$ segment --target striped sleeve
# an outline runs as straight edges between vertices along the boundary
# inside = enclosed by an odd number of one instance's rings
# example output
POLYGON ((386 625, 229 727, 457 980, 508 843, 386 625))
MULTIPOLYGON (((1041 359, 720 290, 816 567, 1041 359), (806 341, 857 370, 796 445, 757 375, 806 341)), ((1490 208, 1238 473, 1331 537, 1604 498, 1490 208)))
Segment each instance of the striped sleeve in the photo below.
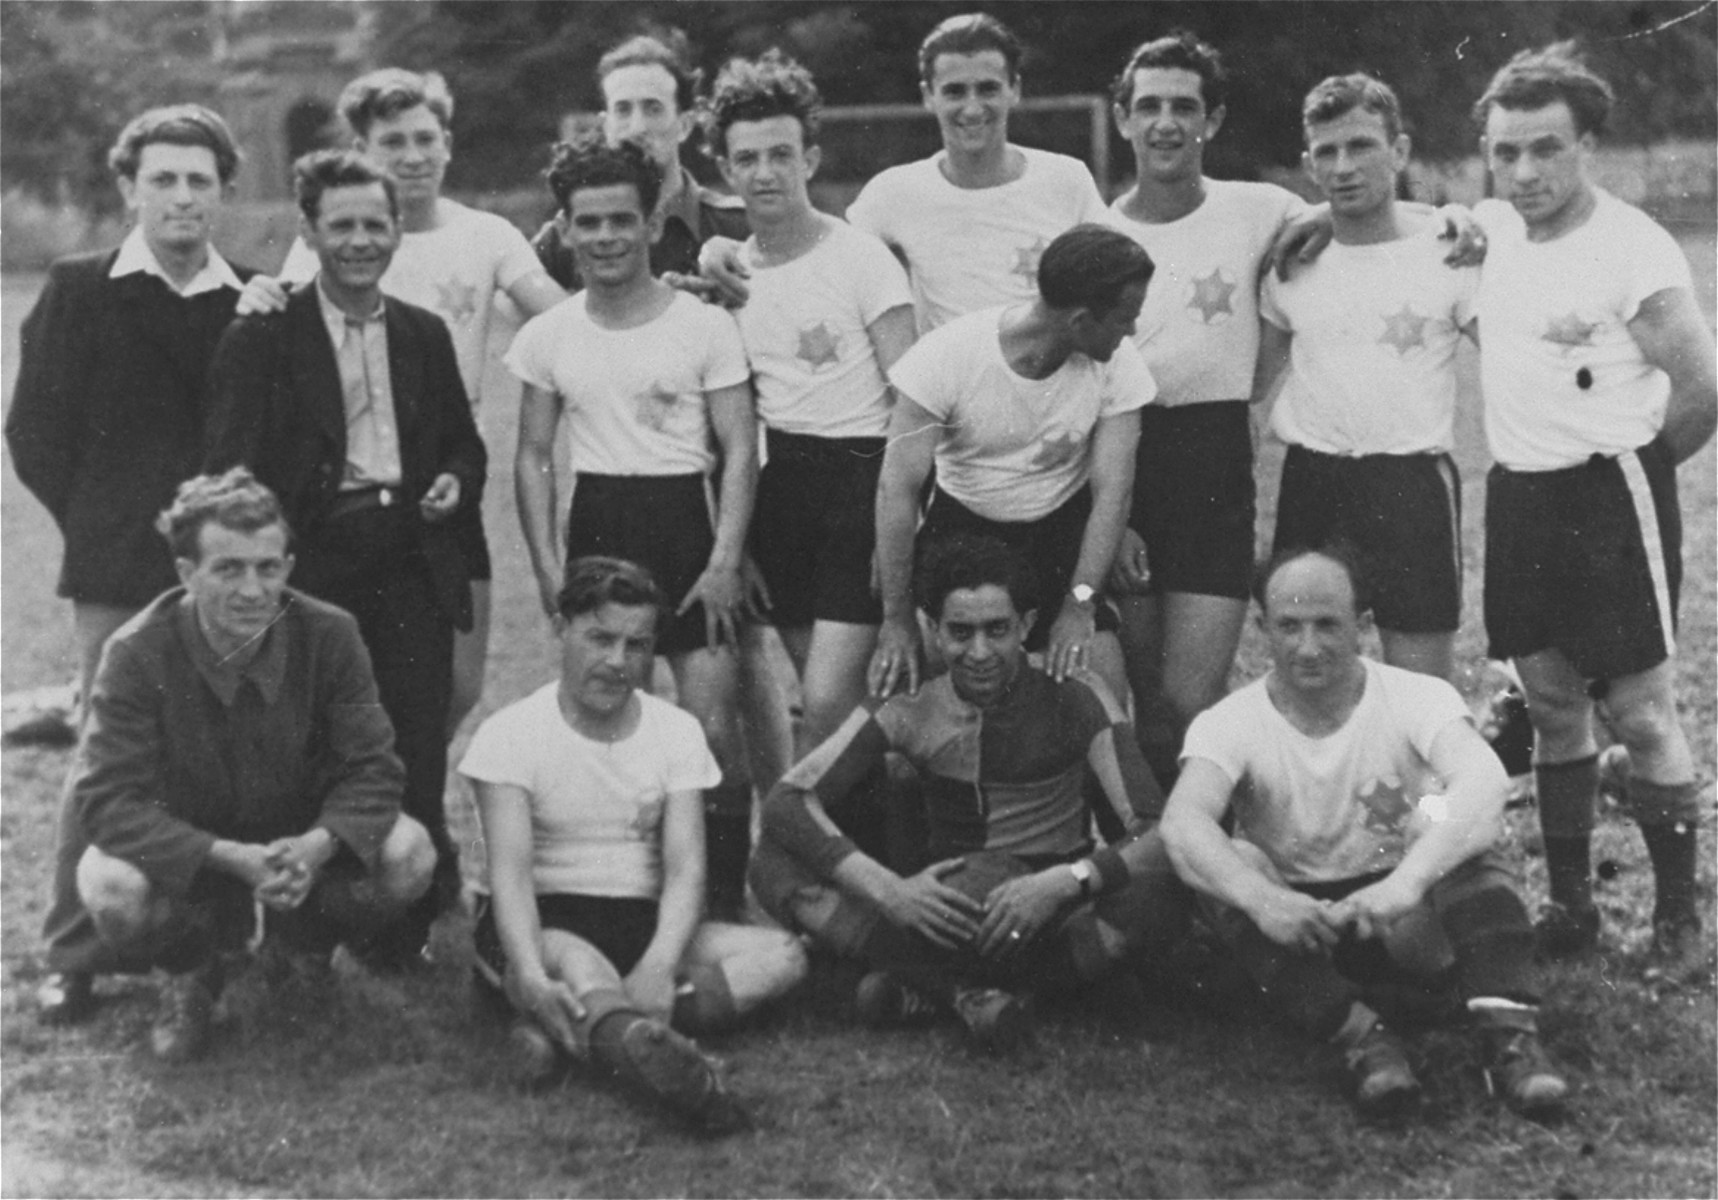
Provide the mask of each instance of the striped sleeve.
POLYGON ((838 865, 858 848, 837 828, 827 813, 848 801, 862 802, 857 786, 872 770, 880 768, 891 745, 870 704, 857 707, 834 733, 795 766, 776 784, 765 801, 762 817, 764 835, 773 839, 819 878, 829 879, 838 865))

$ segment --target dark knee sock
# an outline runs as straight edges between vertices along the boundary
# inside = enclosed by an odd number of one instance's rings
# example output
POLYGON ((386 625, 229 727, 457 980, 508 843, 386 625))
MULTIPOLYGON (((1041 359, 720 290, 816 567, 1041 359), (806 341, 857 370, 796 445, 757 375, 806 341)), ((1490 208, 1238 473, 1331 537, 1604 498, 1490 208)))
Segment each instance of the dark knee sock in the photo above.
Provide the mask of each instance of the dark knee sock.
POLYGON ((1454 953, 1459 984, 1463 997, 1503 997, 1520 1004, 1537 1004, 1539 997, 1532 973, 1535 936, 1524 903, 1511 887, 1497 884, 1435 892, 1434 901, 1441 925, 1454 953))
POLYGON ((747 865, 750 854, 751 808, 751 792, 749 787, 722 785, 705 791, 707 889, 711 912, 723 915, 737 915, 743 906, 747 865))
POLYGON ((637 1071, 625 1049, 623 1040, 628 1031, 636 1025, 650 1020, 623 991, 601 989, 588 992, 579 998, 589 1012, 583 1023, 593 1061, 619 1076, 638 1083, 637 1071))
MULTIPOLYGON (((1685 919, 1696 915, 1697 826, 1691 821, 1678 821, 1673 823, 1643 823, 1640 827, 1653 867, 1656 885, 1655 921, 1685 919)), ((1631 784, 1631 793, 1641 785, 1637 781, 1631 784)))
POLYGON ((1568 762, 1535 766, 1535 786, 1544 841, 1551 900, 1570 908, 1591 908, 1590 845, 1598 786, 1597 755, 1568 762))

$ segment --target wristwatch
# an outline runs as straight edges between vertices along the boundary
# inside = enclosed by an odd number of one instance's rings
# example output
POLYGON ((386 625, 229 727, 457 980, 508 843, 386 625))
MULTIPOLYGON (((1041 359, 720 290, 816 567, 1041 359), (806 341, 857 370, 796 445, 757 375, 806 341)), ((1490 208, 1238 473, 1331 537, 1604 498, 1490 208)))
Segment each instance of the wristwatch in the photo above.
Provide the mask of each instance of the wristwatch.
POLYGON ((1088 859, 1082 859, 1069 864, 1070 870, 1078 884, 1081 898, 1089 898, 1092 893, 1095 876, 1093 864, 1088 859))
POLYGON ((1088 584, 1081 583, 1073 585, 1070 589, 1069 594, 1076 604, 1083 606, 1089 606, 1094 602, 1096 595, 1096 589, 1088 584))

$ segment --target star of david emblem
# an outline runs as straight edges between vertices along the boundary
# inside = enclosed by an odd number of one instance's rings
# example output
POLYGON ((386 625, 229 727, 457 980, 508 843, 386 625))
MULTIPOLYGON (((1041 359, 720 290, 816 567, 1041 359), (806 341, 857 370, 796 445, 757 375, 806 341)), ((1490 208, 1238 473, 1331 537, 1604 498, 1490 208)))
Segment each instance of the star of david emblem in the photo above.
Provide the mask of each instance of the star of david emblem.
POLYGON ((454 278, 434 284, 437 295, 436 309, 452 323, 462 324, 468 321, 475 315, 477 290, 474 285, 461 283, 454 278))
POLYGON ((804 361, 813 372, 825 365, 838 362, 840 343, 837 334, 823 321, 815 325, 801 329, 799 333, 797 357, 804 361))
POLYGON ((636 417, 640 424, 654 431, 661 432, 666 426, 680 396, 659 382, 636 397, 636 417))
POLYGON ((1233 316, 1234 310, 1230 302, 1237 285, 1224 278, 1219 268, 1213 268, 1208 275, 1194 279, 1191 296, 1186 307, 1200 311, 1203 324, 1213 324, 1219 315, 1233 316))
POLYGON ((1385 780, 1374 780, 1356 798, 1365 811, 1364 826, 1369 832, 1385 836, 1400 836, 1413 807, 1406 798, 1399 783, 1385 780))
POLYGON ((1022 278, 1029 286, 1036 287, 1039 260, 1048 243, 1046 239, 1040 237, 1032 245, 1015 248, 1015 263, 1011 269, 1012 273, 1022 278))
POLYGON ((1046 434, 1037 446, 1032 462, 1032 470, 1053 470, 1078 458, 1084 452, 1085 440, 1072 430, 1062 430, 1046 434))
POLYGON ((641 840, 648 841, 654 838, 663 816, 664 802, 661 798, 652 798, 641 803, 630 826, 633 833, 641 840))
POLYGON ((1567 347, 1593 346, 1593 336, 1598 328, 1598 324, 1584 321, 1576 313, 1572 312, 1564 316, 1551 320, 1543 336, 1544 340, 1567 347))
POLYGON ((1398 312, 1384 317, 1385 329, 1378 341, 1395 349, 1399 356, 1404 357, 1412 349, 1426 347, 1425 328, 1429 322, 1429 318, 1419 315, 1405 303, 1398 312))

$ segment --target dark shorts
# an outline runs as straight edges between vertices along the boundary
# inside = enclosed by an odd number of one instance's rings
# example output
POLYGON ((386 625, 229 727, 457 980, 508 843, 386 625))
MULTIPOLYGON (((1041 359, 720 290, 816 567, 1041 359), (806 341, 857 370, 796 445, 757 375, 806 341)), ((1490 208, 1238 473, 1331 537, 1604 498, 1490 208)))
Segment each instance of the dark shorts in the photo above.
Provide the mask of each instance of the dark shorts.
POLYGON ((1657 441, 1612 459, 1596 455, 1584 464, 1549 472, 1515 472, 1494 465, 1487 480, 1484 611, 1492 658, 1507 659, 1556 648, 1588 679, 1611 679, 1646 671, 1672 656, 1681 578, 1681 522, 1673 461, 1667 448, 1657 441))
POLYGON ((1247 600, 1254 568, 1256 497, 1250 411, 1246 401, 1222 401, 1171 407, 1148 405, 1140 410, 1141 429, 1129 526, 1145 541, 1152 591, 1211 595, 1247 600))
POLYGON ((459 544, 469 579, 474 582, 489 582, 492 578, 492 562, 482 518, 481 504, 465 505, 450 518, 457 531, 459 544))
POLYGON ((875 544, 875 502, 885 442, 882 438, 822 438, 789 434, 767 431, 767 461, 761 472, 749 540, 751 554, 770 591, 770 621, 785 628, 804 628, 819 620, 877 626, 881 620, 881 603, 872 590, 872 561, 875 544))
MULTIPOLYGON (((1067 598, 1091 508, 1090 488, 1083 488, 1059 508, 1036 521, 998 522, 975 513, 938 487, 934 489, 926 516, 916 538, 916 559, 935 541, 960 536, 990 536, 1020 551, 1032 565, 1039 593, 1038 616, 1026 640, 1026 649, 1036 651, 1047 647, 1050 629, 1067 598)), ((1107 601, 1100 598, 1096 606, 1096 629, 1111 632, 1119 629, 1119 618, 1107 601)))
POLYGON ((1448 454, 1335 456, 1290 444, 1283 463, 1273 547, 1320 546, 1340 537, 1353 546, 1372 591, 1375 621, 1382 629, 1403 633, 1453 633, 1460 625, 1462 561, 1459 542, 1461 489, 1458 471, 1448 454))
POLYGON ((575 479, 567 533, 567 561, 587 555, 604 555, 631 561, 647 569, 668 600, 669 609, 660 622, 655 646, 659 654, 671 655, 704 648, 707 642, 703 605, 695 605, 679 618, 671 614, 706 568, 715 541, 704 475, 626 476, 579 474, 575 479))
MULTIPOLYGON (((541 894, 536 897, 541 928, 568 932, 595 946, 623 977, 631 971, 648 947, 657 927, 658 905, 654 900, 569 894, 541 894)), ((473 942, 480 969, 492 984, 500 986, 508 965, 497 928, 491 896, 478 895, 473 942)))

